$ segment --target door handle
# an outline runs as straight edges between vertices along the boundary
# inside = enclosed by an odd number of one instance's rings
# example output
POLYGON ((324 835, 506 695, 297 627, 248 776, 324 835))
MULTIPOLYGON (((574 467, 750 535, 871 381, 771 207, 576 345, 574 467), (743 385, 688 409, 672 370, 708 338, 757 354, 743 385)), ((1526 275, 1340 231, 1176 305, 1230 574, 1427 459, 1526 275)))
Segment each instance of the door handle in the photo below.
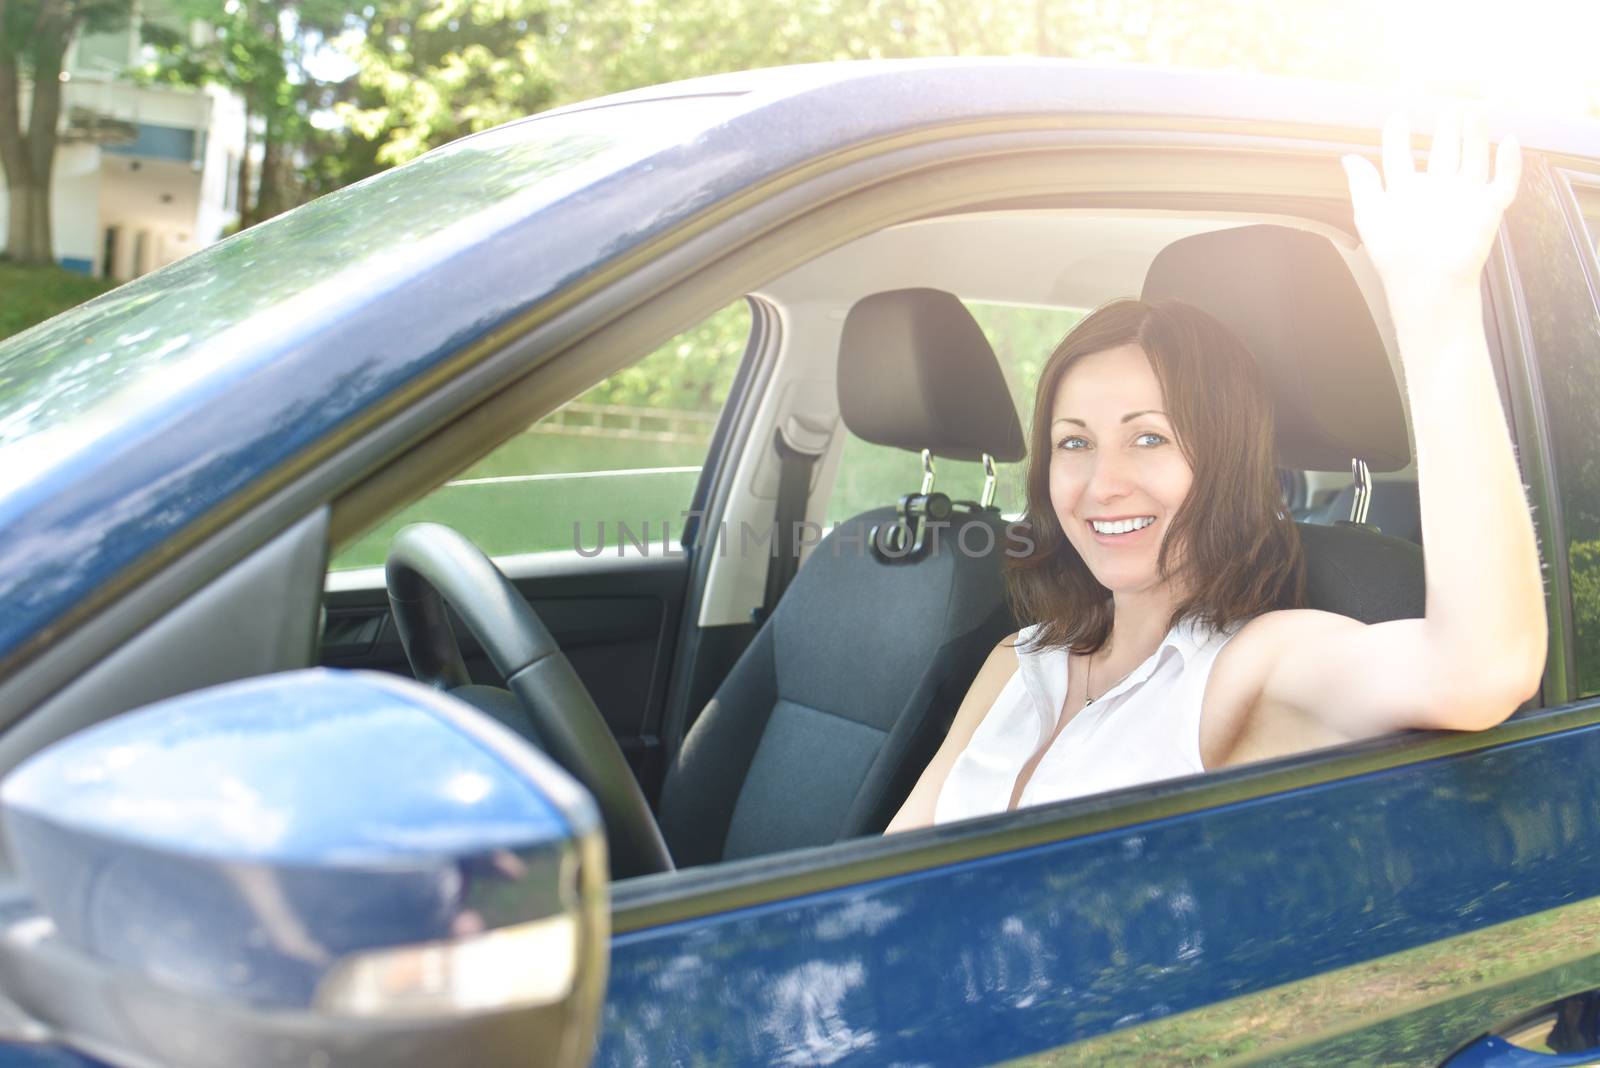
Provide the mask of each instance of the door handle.
POLYGON ((1565 1068, 1569 1066, 1600 1066, 1600 991, 1588 991, 1552 1002, 1473 1042, 1449 1058, 1440 1068, 1565 1068))

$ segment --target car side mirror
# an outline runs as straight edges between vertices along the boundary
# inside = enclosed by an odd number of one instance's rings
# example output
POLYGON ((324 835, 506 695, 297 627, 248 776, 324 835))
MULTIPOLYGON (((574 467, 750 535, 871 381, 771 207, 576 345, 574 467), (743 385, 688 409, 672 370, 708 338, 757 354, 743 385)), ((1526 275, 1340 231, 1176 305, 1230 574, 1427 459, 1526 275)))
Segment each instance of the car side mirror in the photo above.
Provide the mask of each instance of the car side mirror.
POLYGON ((0 904, 0 987, 47 1037, 113 1064, 215 1065, 580 1065, 592 1056, 605 982, 609 932, 604 832, 589 795, 549 759, 475 709, 408 680, 379 674, 310 670, 250 680, 175 698, 100 724, 36 754, 0 783, 0 809, 23 892, 0 904))

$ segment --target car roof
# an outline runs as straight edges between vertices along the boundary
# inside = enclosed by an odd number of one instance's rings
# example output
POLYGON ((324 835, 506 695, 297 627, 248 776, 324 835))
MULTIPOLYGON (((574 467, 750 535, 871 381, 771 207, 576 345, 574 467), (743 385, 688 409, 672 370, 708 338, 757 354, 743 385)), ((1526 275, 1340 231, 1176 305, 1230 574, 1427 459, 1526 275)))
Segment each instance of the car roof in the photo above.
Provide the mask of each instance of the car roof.
MULTIPOLYGON (((0 485, 0 666, 173 535, 405 392, 448 377, 574 284, 735 196, 849 150, 939 130, 1027 128, 1088 116, 1094 126, 1172 128, 1373 142, 1389 103, 1371 90, 1228 74, 1038 60, 966 59, 823 64, 709 77, 575 104, 470 137, 238 235, 0 345, 0 485)), ((1513 124, 1527 145, 1569 155, 1600 157, 1600 124, 1491 116, 1492 128, 1513 124)))
POLYGON ((746 118, 759 124, 762 110, 804 123, 808 116, 791 113, 782 103, 804 98, 812 121, 825 122, 836 134, 847 135, 852 114, 866 127, 889 121, 899 128, 1013 114, 1140 116, 1273 124, 1312 135, 1320 126, 1350 133, 1350 140, 1374 142, 1385 118, 1400 106, 1426 120, 1440 107, 1463 104, 1480 108, 1494 140, 1514 130, 1526 148, 1580 158, 1600 158, 1600 120, 1547 115, 1440 96, 1399 95, 1384 87, 1244 72, 1032 57, 940 57, 911 59, 855 60, 774 67, 712 75, 632 90, 551 110, 518 122, 635 102, 718 95, 749 96, 761 102, 746 118))

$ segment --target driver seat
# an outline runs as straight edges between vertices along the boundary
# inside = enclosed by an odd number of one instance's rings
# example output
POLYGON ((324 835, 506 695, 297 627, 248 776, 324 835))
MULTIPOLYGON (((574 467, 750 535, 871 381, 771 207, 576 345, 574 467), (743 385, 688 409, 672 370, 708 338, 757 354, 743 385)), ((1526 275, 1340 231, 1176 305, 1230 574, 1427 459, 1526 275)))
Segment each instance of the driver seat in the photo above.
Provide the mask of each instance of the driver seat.
MULTIPOLYGON (((1405 469, 1411 458, 1403 403, 1383 339, 1354 277, 1333 244, 1321 235, 1273 224, 1258 224, 1191 235, 1167 246, 1152 261, 1141 292, 1144 301, 1179 300, 1201 309, 1233 331, 1259 364, 1275 409, 1276 449, 1279 465, 1290 470, 1341 471, 1358 461, 1359 477, 1405 469)), ((1297 523, 1305 558, 1308 606, 1370 623, 1422 617, 1425 611, 1425 572, 1420 545, 1384 534, 1363 522, 1297 523)))
MULTIPOLYGON (((813 550, 760 630, 690 728, 665 775, 657 818, 675 862, 683 867, 832 842, 883 830, 938 746, 966 691, 992 647, 1015 628, 1005 601, 1001 566, 1008 541, 998 510, 962 501, 937 547, 896 561, 873 552, 874 531, 896 523, 897 507, 873 509, 836 526, 813 550), (972 531, 958 544, 962 524, 977 524, 988 532, 972 531)), ((855 304, 843 325, 837 377, 841 416, 848 430, 869 442, 956 460, 1015 462, 1025 454, 1021 426, 994 352, 976 322, 955 296, 932 288, 879 293, 855 304)))

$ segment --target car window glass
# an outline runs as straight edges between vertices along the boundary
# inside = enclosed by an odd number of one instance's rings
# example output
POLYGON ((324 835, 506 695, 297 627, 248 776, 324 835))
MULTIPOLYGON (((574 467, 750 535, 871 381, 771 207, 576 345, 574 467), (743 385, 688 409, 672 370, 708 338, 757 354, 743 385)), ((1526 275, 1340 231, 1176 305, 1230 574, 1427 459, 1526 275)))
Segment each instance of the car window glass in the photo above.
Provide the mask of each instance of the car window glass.
MULTIPOLYGON (((1583 484, 1571 488, 1584 496, 1586 507, 1566 506, 1569 541, 1569 560, 1572 580, 1574 623, 1577 632, 1578 696, 1600 693, 1600 524, 1594 520, 1600 509, 1594 494, 1600 487, 1592 474, 1596 462, 1592 452, 1584 470, 1591 475, 1583 484), (1581 525, 1574 527, 1575 517, 1581 525)), ((1591 265, 1600 262, 1600 182, 1574 181, 1573 188, 1590 250, 1596 255, 1591 265)), ((1586 397, 1592 403, 1600 392, 1594 387, 1596 372, 1594 358, 1600 346, 1591 345, 1589 371, 1590 390, 1586 397)), ((1596 319, 1591 312, 1589 320, 1593 325, 1596 319)), ((1598 327, 1591 325, 1590 338, 1598 327)))
MULTIPOLYGON (((1085 313, 1081 310, 1036 307, 969 301, 964 303, 984 331, 1000 363, 1026 437, 1031 419, 1034 385, 1046 359, 1065 334, 1085 313)), ((830 525, 872 508, 895 504, 901 495, 917 491, 921 481, 920 458, 905 450, 871 444, 851 434, 847 436, 826 515, 830 525)), ((936 459, 935 489, 957 500, 977 500, 985 482, 981 463, 936 459)), ((1020 515, 1024 508, 1023 463, 997 465, 998 482, 995 502, 1006 516, 1020 515)))
POLYGON ((1532 336, 1547 416, 1565 531, 1565 548, 1571 584, 1576 697, 1600 693, 1600 318, 1580 250, 1559 205, 1558 177, 1543 168, 1530 168, 1524 173, 1522 190, 1507 217, 1512 249, 1526 304, 1527 327, 1532 336))
POLYGON ((601 174, 684 140, 739 106, 733 97, 650 102, 541 117, 472 136, 250 229, 0 343, 0 483, 54 465, 131 417, 151 418, 149 396, 219 388, 222 382, 248 374, 270 358, 285 331, 313 331, 336 310, 409 277, 450 250, 485 240, 519 219, 583 188, 601 174))
POLYGON ((410 522, 439 522, 457 529, 490 555, 579 549, 592 555, 597 545, 648 544, 653 554, 667 541, 676 546, 717 419, 749 336, 749 306, 741 299, 677 336, 636 363, 617 372, 508 441, 443 486, 391 516, 338 553, 329 567, 335 570, 382 565, 394 533, 410 522))

